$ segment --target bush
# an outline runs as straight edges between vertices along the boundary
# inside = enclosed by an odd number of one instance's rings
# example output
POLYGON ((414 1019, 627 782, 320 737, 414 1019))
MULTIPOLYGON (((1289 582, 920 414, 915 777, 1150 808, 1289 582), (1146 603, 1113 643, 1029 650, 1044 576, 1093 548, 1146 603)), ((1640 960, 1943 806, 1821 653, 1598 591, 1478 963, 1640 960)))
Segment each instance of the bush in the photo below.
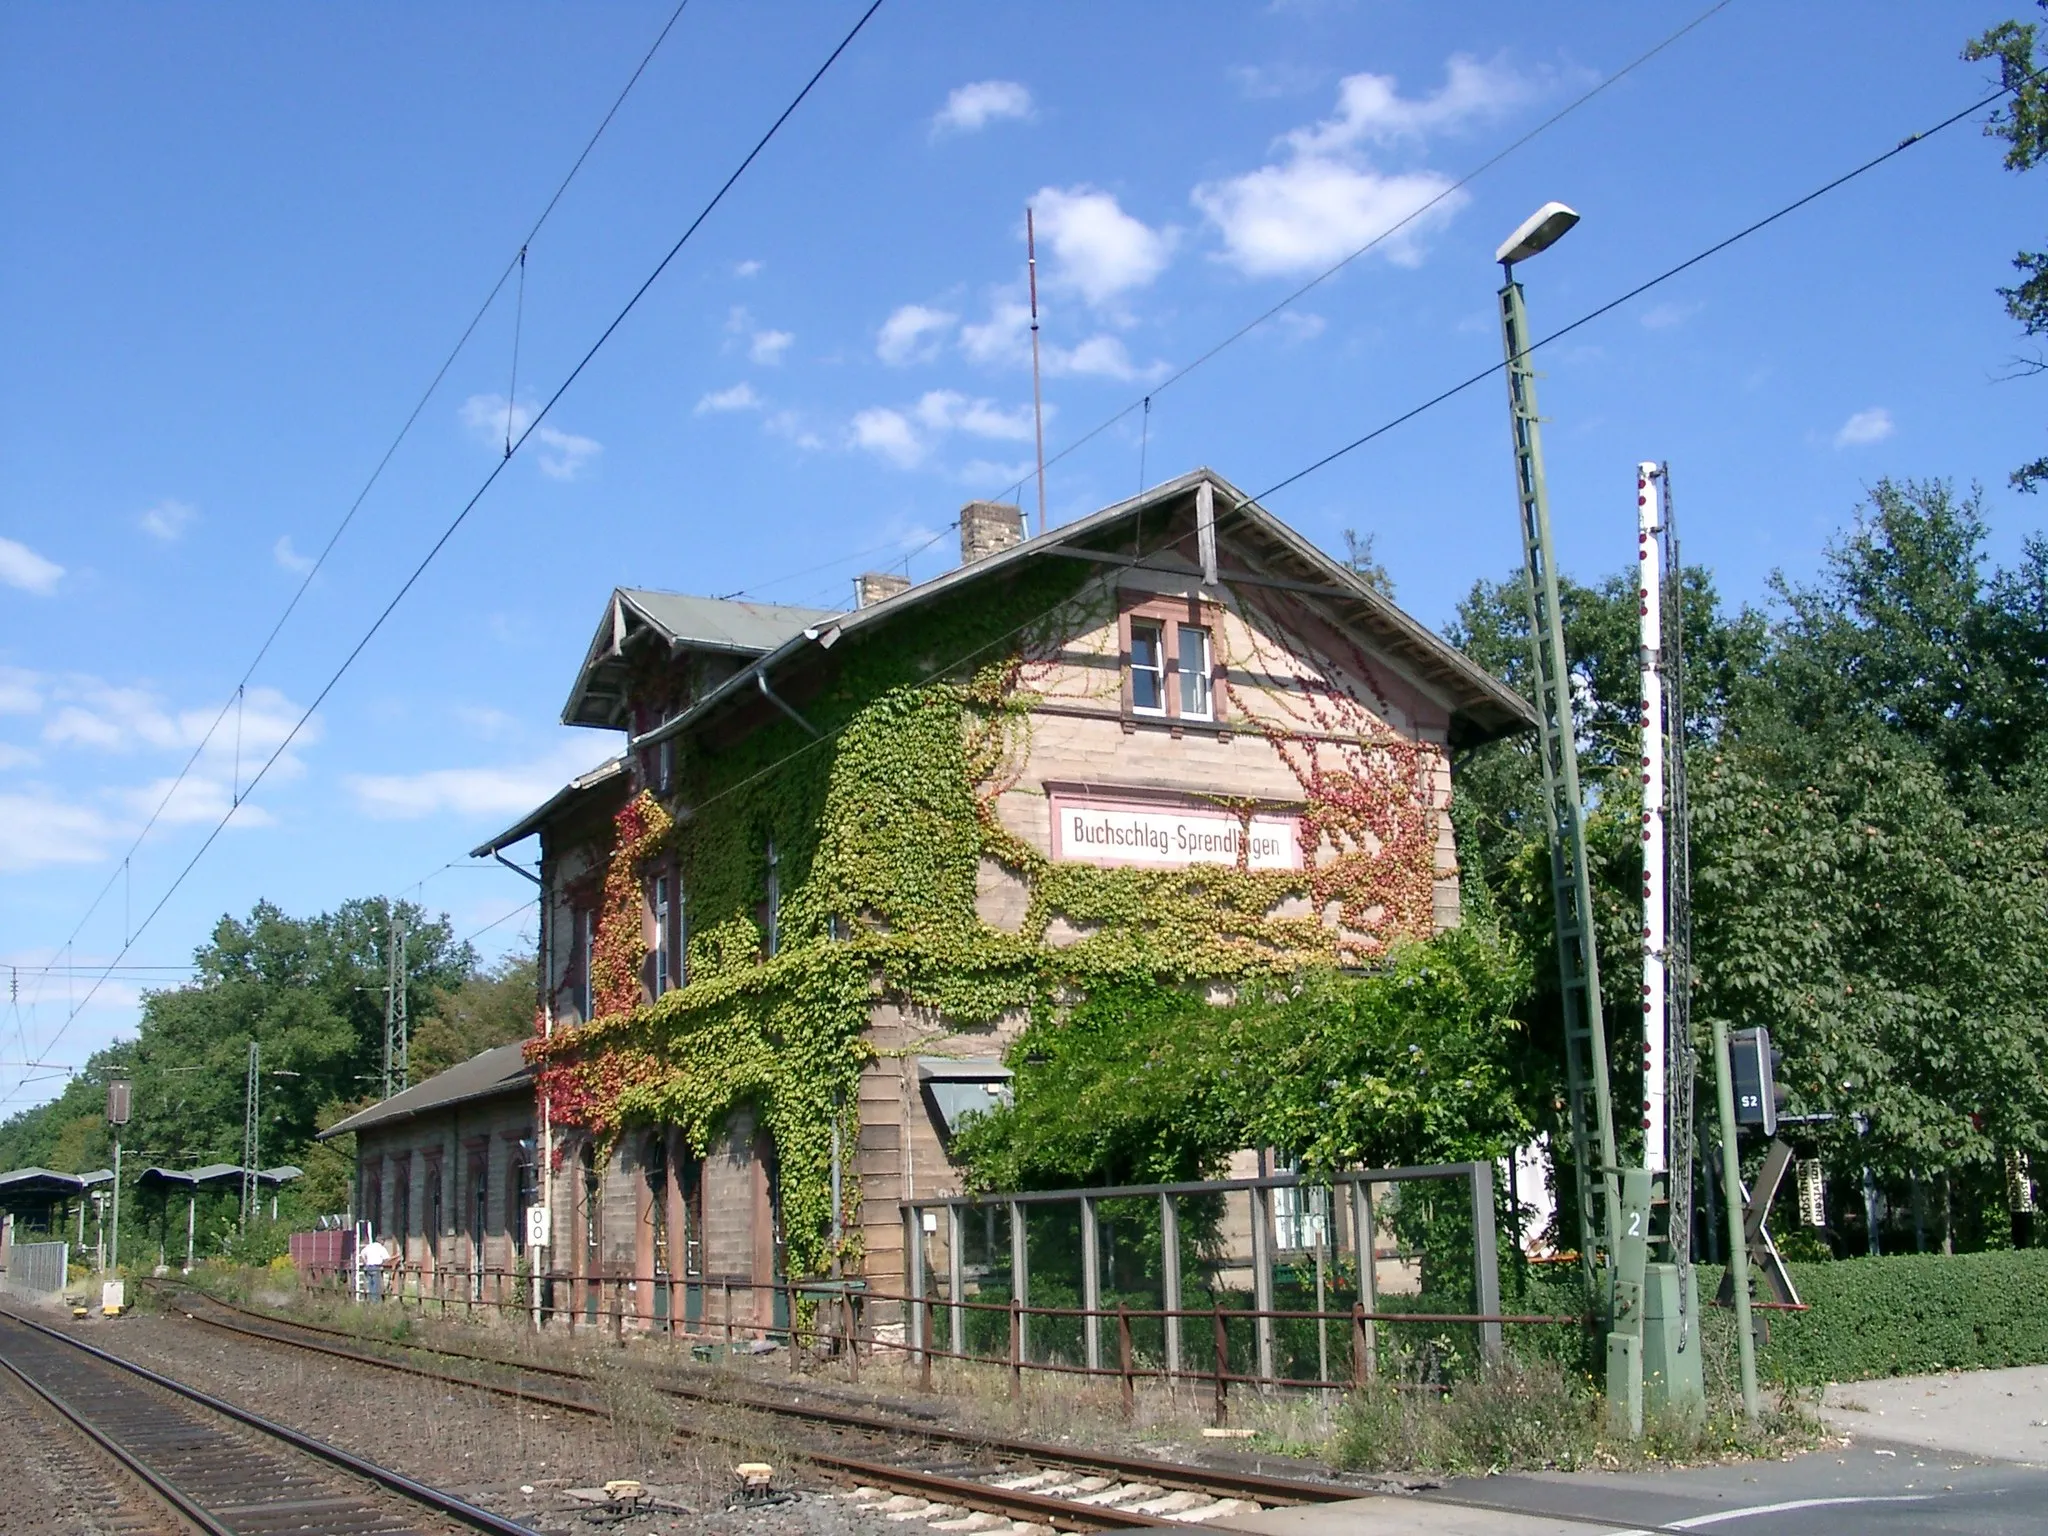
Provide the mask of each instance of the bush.
MULTIPOLYGON (((2033 1249, 1960 1255, 1903 1255, 1788 1266, 1808 1312, 1769 1314, 1769 1341, 1760 1360, 1760 1372, 1773 1379, 1800 1385, 1956 1369, 2048 1364, 2048 1250, 2033 1249)), ((1720 1273, 1700 1269, 1702 1296, 1711 1297, 1720 1273)))

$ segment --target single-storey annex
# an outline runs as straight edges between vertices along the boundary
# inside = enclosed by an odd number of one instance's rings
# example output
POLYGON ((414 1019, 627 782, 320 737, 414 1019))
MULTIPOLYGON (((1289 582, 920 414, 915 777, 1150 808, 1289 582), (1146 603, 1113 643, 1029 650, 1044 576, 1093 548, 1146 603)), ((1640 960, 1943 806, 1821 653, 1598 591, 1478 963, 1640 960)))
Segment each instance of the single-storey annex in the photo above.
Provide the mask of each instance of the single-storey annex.
POLYGON ((906 1241, 898 1202, 958 1190, 947 1142, 961 1118, 1006 1092, 1003 1056, 1035 1007, 1128 966, 1210 988, 1306 963, 1350 965, 1458 922, 1457 854, 1449 814, 1451 752, 1532 724, 1527 704, 1364 581, 1206 469, 1030 540, 1016 506, 972 502, 960 513, 961 565, 920 585, 870 574, 845 613, 618 589, 611 595, 563 710, 565 723, 624 733, 619 752, 475 851, 486 857, 538 837, 543 969, 529 1076, 499 1061, 501 1093, 460 1141, 443 1084, 473 1062, 343 1123, 362 1135, 358 1198, 422 1265, 532 1261, 552 1277, 556 1305, 724 1323, 768 1328, 777 1321, 772 1281, 834 1269, 894 1289, 906 1241), (551 1213, 545 1255, 520 1252, 513 1205, 533 1199, 551 1213), (469 1231, 506 1233, 504 1253, 455 1242, 469 1231))

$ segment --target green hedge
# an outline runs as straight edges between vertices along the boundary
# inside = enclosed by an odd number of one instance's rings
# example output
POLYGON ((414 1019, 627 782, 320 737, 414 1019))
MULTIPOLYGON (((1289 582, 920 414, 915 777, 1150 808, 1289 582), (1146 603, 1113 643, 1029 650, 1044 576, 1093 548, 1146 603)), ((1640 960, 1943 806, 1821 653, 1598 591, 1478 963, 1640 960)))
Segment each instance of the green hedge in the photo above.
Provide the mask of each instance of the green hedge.
MULTIPOLYGON (((1953 1255, 1904 1255, 1788 1265, 1807 1312, 1770 1314, 1770 1339, 1759 1366, 1766 1377, 1802 1385, 1955 1369, 2048 1364, 2048 1249, 1953 1255)), ((1700 1276, 1703 1292, 1712 1295, 1706 1270, 1700 1276)))
MULTIPOLYGON (((1788 1265, 1807 1312, 1766 1312, 1769 1338, 1758 1362, 1762 1379, 1799 1386, 1946 1370, 2048 1364, 2048 1249, 1953 1255, 1904 1255, 1788 1265)), ((1711 1305, 1721 1281, 1721 1268, 1702 1264, 1698 1269, 1709 1383, 1732 1383, 1735 1375, 1733 1312, 1711 1305)), ((1553 1273, 1516 1288, 1503 1304, 1535 1311, 1574 1311, 1577 1293, 1575 1271, 1570 1277, 1553 1273)), ((1560 1338, 1515 1340, 1510 1329, 1511 1345, 1518 1354, 1559 1354, 1560 1338)))

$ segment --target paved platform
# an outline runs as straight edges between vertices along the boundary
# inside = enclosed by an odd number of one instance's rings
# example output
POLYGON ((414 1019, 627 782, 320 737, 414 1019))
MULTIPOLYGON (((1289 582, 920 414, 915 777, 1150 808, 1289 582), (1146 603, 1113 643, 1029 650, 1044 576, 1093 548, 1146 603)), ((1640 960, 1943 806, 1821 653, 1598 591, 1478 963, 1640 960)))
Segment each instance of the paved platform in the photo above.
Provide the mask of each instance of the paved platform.
POLYGON ((1229 1528, 1269 1536, 1625 1536, 1701 1530, 1727 1531, 1732 1536, 1916 1536, 1931 1531, 1963 1536, 2048 1536, 2048 1469, 1895 1446, 1860 1444, 1779 1461, 1637 1473, 1521 1474, 1455 1480, 1441 1490, 1409 1497, 1391 1496, 1272 1510, 1228 1521, 1229 1528))
POLYGON ((1831 1427, 1858 1440, 1879 1440, 1948 1452, 2048 1467, 2048 1365, 2007 1369, 1949 1373, 1843 1384, 1827 1388, 1821 1412, 1831 1427))

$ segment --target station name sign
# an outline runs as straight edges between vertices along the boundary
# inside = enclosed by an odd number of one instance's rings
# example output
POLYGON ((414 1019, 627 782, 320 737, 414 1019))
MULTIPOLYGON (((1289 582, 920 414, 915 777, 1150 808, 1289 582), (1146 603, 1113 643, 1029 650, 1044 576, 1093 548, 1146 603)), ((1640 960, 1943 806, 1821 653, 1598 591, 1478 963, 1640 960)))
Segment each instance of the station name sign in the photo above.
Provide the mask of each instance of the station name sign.
POLYGON ((1248 868, 1259 871, 1287 871, 1301 868, 1297 817, 1255 813, 1247 826, 1235 812, 1215 806, 1132 801, 1055 794, 1052 798, 1053 858, 1065 862, 1173 868, 1202 864, 1237 865, 1244 844, 1248 868))

